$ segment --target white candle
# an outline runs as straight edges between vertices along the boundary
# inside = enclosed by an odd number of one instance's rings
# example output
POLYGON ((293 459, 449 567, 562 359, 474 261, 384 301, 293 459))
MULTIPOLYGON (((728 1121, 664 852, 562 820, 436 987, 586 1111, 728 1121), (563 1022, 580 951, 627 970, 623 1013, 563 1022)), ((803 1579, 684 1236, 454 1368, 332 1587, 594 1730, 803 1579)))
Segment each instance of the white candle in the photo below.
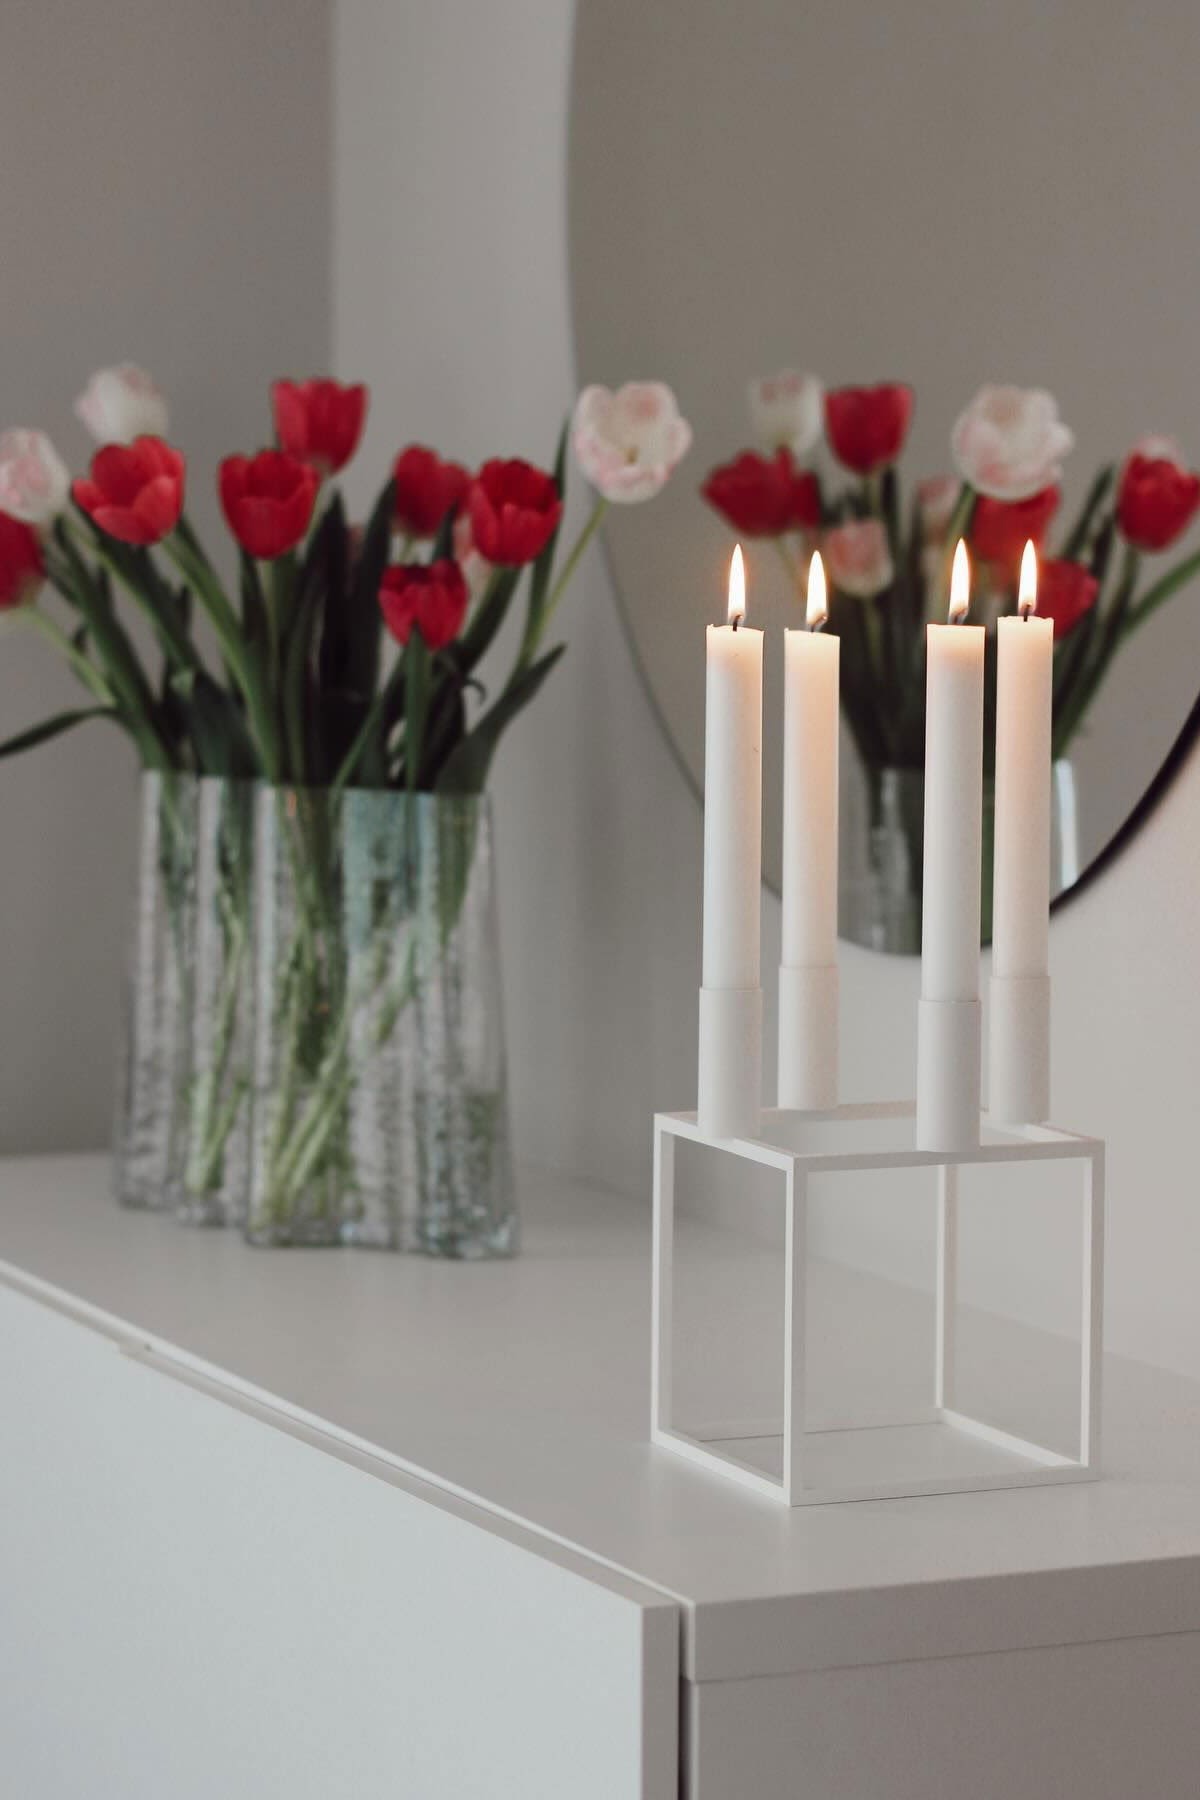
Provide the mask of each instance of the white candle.
POLYGON ((917 1145, 923 1149, 954 1150, 978 1144, 980 1089, 980 1025, 979 980, 982 829, 982 771, 985 632, 963 623, 969 604, 969 574, 964 544, 955 553, 948 626, 928 626, 921 994, 918 1042, 917 1145))
POLYGON ((740 546, 735 549, 730 574, 728 624, 707 631, 703 933, 703 984, 700 997, 699 1116, 701 1128, 718 1136, 749 1135, 758 1129, 761 1100, 761 1007, 760 934, 763 633, 745 626, 744 571, 740 546))
POLYGON ((815 552, 810 562, 805 630, 785 630, 785 717, 783 827, 782 950, 779 984, 779 1107, 813 1111, 830 1110, 837 1106, 838 1025, 837 954, 839 639, 820 633, 827 614, 826 582, 820 555, 815 552))
POLYGON ((1049 1116, 1049 934, 1053 671, 1053 621, 1036 617, 1037 557, 1030 542, 1022 559, 1018 616, 998 621, 993 950, 990 1020, 990 1116, 1005 1123, 1037 1123, 1049 1116))

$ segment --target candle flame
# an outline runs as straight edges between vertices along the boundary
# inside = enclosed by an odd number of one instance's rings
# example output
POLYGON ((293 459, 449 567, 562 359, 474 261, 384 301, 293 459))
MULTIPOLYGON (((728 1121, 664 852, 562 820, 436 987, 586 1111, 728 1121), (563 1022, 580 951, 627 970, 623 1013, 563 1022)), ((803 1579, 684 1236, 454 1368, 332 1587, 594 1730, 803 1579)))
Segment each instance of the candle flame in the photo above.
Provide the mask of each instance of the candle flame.
POLYGON ((734 548, 730 566, 728 596, 728 622, 735 628, 743 622, 745 615, 745 582, 744 561, 741 547, 738 543, 734 548))
POLYGON ((966 620, 969 610, 970 570, 965 542, 960 537, 955 550, 952 568, 948 617, 950 623, 958 624, 966 620))
POLYGON ((1020 568, 1018 608, 1021 618, 1026 618, 1037 609, 1037 580, 1038 576, 1036 551, 1032 540, 1028 540, 1025 545, 1020 568))
POLYGON ((814 551, 810 561, 808 576, 806 610, 806 625, 811 630, 819 630, 828 619, 827 586, 824 565, 819 551, 814 551))

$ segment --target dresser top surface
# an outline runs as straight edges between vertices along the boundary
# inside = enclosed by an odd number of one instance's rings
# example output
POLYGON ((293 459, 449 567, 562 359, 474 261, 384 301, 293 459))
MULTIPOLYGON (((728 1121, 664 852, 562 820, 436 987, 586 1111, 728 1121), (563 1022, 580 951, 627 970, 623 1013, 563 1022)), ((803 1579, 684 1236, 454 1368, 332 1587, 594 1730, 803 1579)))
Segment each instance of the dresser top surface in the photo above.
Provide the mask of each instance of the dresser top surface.
MULTIPOLYGON (((649 1208, 597 1189, 526 1170, 522 1177, 524 1252, 510 1263, 449 1264, 361 1251, 250 1251, 234 1233, 186 1230, 165 1217, 123 1213, 111 1203, 104 1157, 41 1157, 0 1161, 0 1258, 16 1283, 44 1284, 74 1310, 106 1316, 153 1342, 377 1450, 428 1480, 678 1598, 685 1614, 685 1669, 700 1680, 775 1673, 814 1666, 1200 1628, 1200 1387, 1143 1365, 1107 1361, 1105 1478, 1095 1483, 789 1509, 689 1465, 647 1442, 649 1343, 649 1208)), ((834 1270, 836 1311, 859 1308, 857 1334, 882 1343, 909 1330, 905 1290, 834 1270)))

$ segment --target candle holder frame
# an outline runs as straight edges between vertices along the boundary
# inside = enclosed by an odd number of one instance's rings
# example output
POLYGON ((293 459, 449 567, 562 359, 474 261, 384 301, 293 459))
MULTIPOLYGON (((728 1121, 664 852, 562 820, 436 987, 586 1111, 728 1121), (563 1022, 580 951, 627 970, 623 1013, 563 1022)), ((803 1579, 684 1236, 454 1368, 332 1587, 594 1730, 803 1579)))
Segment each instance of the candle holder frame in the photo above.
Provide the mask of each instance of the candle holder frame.
MULTIPOLYGON (((655 1115, 650 1441, 745 1488, 792 1506, 1090 1481, 1100 1475, 1101 1390, 1104 1228, 1104 1141, 1048 1125, 1010 1126, 981 1121, 992 1140, 968 1151, 941 1152, 904 1148, 873 1149, 853 1140, 855 1125, 915 1118, 914 1105, 900 1102, 842 1106, 824 1115, 767 1109, 757 1137, 723 1138, 701 1131, 694 1112, 655 1115), (806 1481, 805 1342, 808 1183, 811 1176, 928 1169, 937 1180, 935 1327, 932 1407, 920 1420, 896 1420, 895 1430, 919 1432, 938 1425, 958 1439, 982 1441, 994 1466, 972 1473, 890 1474, 882 1451, 875 1472, 847 1481, 806 1481), (955 1408, 959 1169, 984 1165, 1041 1165, 1054 1162, 1076 1162, 1082 1175, 1078 1455, 1065 1455, 971 1416, 955 1408), (782 1177, 784 1218, 783 1408, 781 1420, 681 1426, 673 1407, 676 1145, 681 1139, 775 1171, 782 1177), (845 1150, 798 1151, 780 1140, 807 1124, 846 1126, 850 1142, 845 1150), (781 1472, 778 1478, 735 1454, 739 1440, 782 1437, 781 1472)), ((883 1444, 877 1422, 814 1429, 812 1438, 839 1432, 883 1444)))

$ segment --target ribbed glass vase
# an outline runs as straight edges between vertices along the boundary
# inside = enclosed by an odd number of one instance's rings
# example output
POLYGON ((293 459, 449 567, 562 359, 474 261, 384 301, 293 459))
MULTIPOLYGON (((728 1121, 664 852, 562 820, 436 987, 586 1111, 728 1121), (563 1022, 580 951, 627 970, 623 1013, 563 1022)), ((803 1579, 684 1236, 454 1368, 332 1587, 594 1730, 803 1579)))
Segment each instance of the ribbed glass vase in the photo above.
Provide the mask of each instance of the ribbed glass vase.
POLYGON ((132 1208, 163 1210, 175 1203, 173 1181, 186 1131, 194 918, 196 782, 189 774, 146 771, 140 780, 137 861, 127 967, 125 1020, 114 1136, 114 1184, 117 1200, 132 1208))
POLYGON ((256 801, 254 1109, 249 1239, 259 1244, 354 1244, 461 1257, 511 1254, 516 1240, 496 924, 491 815, 487 799, 352 791, 262 789, 256 801))
MULTIPOLYGON (((923 867, 924 774, 922 769, 884 768, 866 770, 866 810, 863 819, 844 814, 840 850, 840 932, 846 939, 872 949, 898 954, 919 954, 921 947, 921 894, 923 867)), ((1056 896, 1078 881, 1081 867, 1075 776, 1072 763, 1062 758, 1053 764, 1051 799, 1051 896, 1056 896)), ((982 802, 981 943, 991 943, 995 779, 989 774, 984 778, 982 802)))
POLYGON ((203 776, 197 786, 189 1062, 186 1119, 176 1174, 176 1207, 185 1223, 240 1226, 246 1216, 249 1182, 252 997, 252 873, 254 785, 249 782, 203 776))

